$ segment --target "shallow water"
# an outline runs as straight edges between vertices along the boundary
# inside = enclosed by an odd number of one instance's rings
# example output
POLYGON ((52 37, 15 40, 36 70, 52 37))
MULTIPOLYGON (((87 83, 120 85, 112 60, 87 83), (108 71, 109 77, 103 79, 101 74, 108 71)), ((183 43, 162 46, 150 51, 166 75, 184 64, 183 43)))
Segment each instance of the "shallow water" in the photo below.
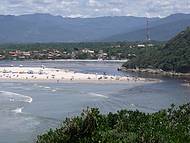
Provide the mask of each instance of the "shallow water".
MULTIPOLYGON (((104 113, 111 111, 115 112, 120 109, 125 108, 133 110, 139 109, 138 110, 146 112, 155 112, 161 109, 168 108, 172 103, 179 105, 190 102, 190 89, 187 87, 181 86, 181 81, 172 79, 162 79, 164 82, 151 84, 140 84, 136 83, 124 84, 93 84, 85 83, 81 84, 75 83, 26 83, 18 82, 14 83, 8 82, 0 82, 0 143, 33 142, 38 134, 51 127, 57 127, 65 117, 76 115, 88 106, 91 107, 98 107, 104 113)), ((0 66, 8 66, 13 65, 17 66, 21 64, 25 66, 35 66, 46 65, 47 67, 68 68, 72 70, 88 73, 105 73, 115 75, 132 75, 129 73, 118 72, 117 69, 122 63, 92 62, 74 62, 52 61, 35 61, 21 62, 7 61, 0 63, 0 66)))

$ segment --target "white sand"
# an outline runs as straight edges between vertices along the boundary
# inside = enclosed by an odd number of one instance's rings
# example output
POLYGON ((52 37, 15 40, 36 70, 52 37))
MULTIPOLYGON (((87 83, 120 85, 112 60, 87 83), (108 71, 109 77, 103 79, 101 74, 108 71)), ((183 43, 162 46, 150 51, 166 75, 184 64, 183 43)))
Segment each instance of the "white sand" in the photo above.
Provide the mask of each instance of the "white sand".
POLYGON ((154 82, 157 80, 141 78, 137 77, 130 77, 106 75, 92 74, 78 73, 64 69, 47 68, 31 67, 0 67, 0 80, 16 80, 39 81, 55 81, 59 82, 64 81, 103 81, 113 82, 115 81, 119 82, 123 81, 128 82, 150 82, 154 82))

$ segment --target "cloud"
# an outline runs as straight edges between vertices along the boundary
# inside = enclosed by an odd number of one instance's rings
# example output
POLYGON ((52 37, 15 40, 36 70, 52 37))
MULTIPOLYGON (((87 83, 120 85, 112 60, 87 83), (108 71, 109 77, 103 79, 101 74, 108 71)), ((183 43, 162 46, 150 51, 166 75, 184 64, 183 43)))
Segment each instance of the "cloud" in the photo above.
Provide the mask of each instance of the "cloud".
POLYGON ((190 4, 189 0, 155 0, 157 1, 149 0, 1 0, 0 3, 0 14, 7 15, 7 14, 18 15, 33 13, 49 13, 55 15, 59 15, 67 17, 89 17, 112 16, 124 16, 128 15, 137 16, 148 16, 152 17, 159 16, 163 17, 174 13, 190 13, 190 4))

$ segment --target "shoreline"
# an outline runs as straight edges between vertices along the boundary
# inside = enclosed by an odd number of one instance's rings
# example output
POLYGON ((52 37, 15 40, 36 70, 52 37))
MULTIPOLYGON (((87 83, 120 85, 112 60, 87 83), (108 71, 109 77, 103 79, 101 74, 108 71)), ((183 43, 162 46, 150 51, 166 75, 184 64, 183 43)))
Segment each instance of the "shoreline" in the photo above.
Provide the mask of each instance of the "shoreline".
POLYGON ((175 78, 182 80, 184 83, 183 82, 182 86, 190 87, 190 73, 183 73, 167 72, 160 69, 128 69, 124 67, 121 67, 117 70, 127 72, 141 73, 155 75, 168 77, 175 78))
POLYGON ((68 83, 83 84, 132 84, 134 83, 139 84, 143 84, 156 83, 161 81, 146 80, 148 81, 108 81, 104 80, 100 81, 96 80, 71 80, 73 81, 69 80, 58 80, 60 81, 54 80, 37 80, 21 79, 0 79, 0 83, 3 82, 11 82, 15 83, 19 82, 26 83, 68 83))
POLYGON ((92 59, 53 59, 55 60, 51 59, 41 59, 43 60, 35 59, 28 59, 24 60, 0 60, 3 61, 46 61, 44 62, 48 61, 52 61, 63 62, 103 62, 118 63, 124 63, 128 61, 128 59, 116 60, 106 60, 92 59))
POLYGON ((97 74, 93 74, 81 73, 73 71, 66 69, 46 68, 44 67, 0 67, 0 82, 5 81, 14 81, 19 82, 17 81, 37 82, 44 82, 63 83, 73 82, 78 83, 147 83, 157 82, 160 80, 148 78, 143 78, 131 76, 117 76, 109 75, 103 74, 105 75, 97 74))
POLYGON ((145 68, 147 69, 142 68, 136 69, 128 69, 124 67, 121 67, 117 70, 122 71, 126 71, 138 73, 146 73, 154 75, 171 76, 169 77, 178 77, 187 78, 185 77, 189 78, 190 77, 190 73, 182 73, 170 72, 164 71, 160 69, 151 69, 145 68))
POLYGON ((127 59, 125 60, 105 60, 91 59, 57 59, 53 60, 38 60, 41 61, 61 61, 65 62, 63 61, 68 62, 112 62, 123 63, 129 61, 127 59))

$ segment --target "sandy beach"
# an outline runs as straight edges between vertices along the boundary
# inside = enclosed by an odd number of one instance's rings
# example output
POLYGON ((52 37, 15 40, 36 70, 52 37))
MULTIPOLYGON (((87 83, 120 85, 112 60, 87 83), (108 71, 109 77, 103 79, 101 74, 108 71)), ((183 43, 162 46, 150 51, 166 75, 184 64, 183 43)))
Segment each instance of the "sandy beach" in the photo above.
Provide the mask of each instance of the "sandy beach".
POLYGON ((154 82, 157 80, 152 79, 138 78, 140 77, 118 76, 109 75, 103 74, 105 75, 97 74, 92 74, 80 73, 73 71, 72 71, 65 69, 48 68, 42 67, 0 67, 0 79, 1 81, 5 80, 18 81, 38 81, 45 82, 43 81, 56 82, 68 82, 72 81, 79 82, 120 82, 154 82))

